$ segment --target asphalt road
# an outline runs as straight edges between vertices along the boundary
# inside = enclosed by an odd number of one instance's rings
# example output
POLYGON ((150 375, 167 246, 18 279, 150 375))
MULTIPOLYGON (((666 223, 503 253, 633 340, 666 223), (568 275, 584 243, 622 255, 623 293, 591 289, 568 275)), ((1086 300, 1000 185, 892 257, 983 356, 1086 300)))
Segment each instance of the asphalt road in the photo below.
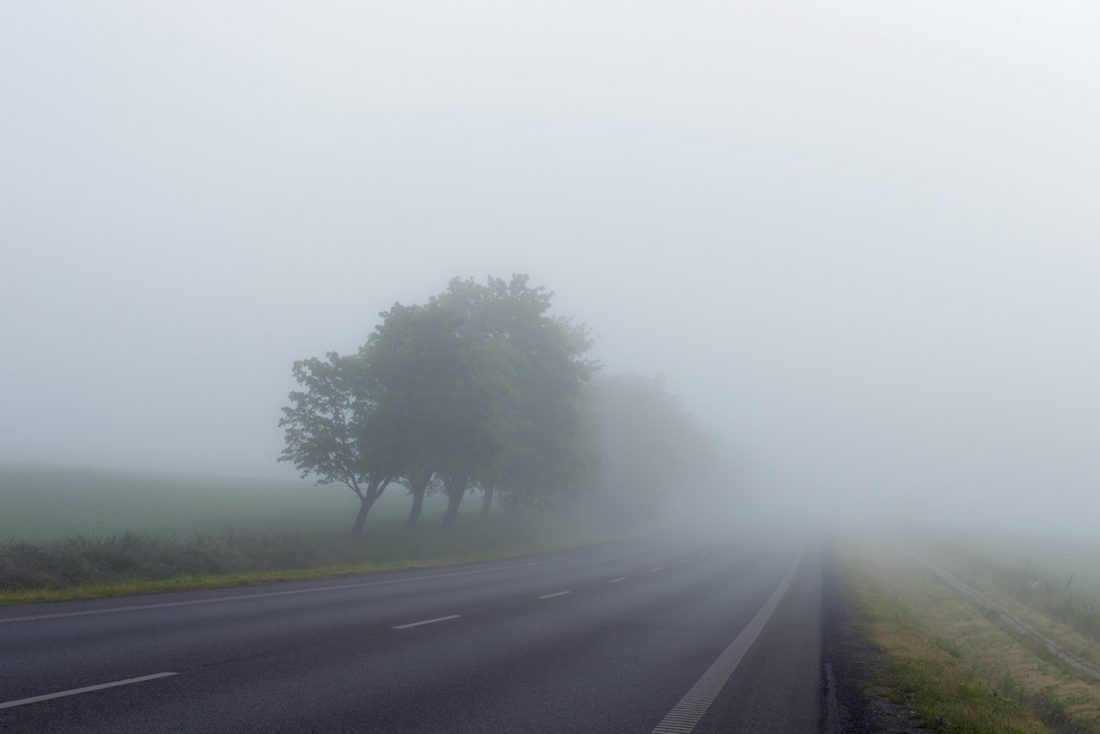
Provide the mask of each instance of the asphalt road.
POLYGON ((351 579, 0 609, 0 732, 336 732, 561 733, 816 732, 822 729, 820 559, 816 548, 776 541, 767 544, 635 541, 517 560, 351 579))

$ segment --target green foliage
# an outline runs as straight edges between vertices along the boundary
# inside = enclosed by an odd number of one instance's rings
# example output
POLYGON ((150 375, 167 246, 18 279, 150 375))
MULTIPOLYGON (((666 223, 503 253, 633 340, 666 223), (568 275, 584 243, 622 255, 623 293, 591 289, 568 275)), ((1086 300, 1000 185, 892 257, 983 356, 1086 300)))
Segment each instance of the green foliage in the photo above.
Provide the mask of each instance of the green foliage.
POLYGON ((294 376, 303 389, 290 393, 291 406, 285 407, 279 425, 284 428, 286 445, 279 459, 294 463, 304 478, 313 473, 321 484, 344 483, 360 500, 360 508, 353 527, 353 534, 361 534, 368 512, 400 470, 395 450, 395 438, 377 418, 379 411, 376 399, 368 392, 358 389, 363 382, 359 375, 359 362, 331 352, 324 361, 314 358, 296 362, 293 367, 294 376))
POLYGON ((582 356, 592 346, 584 327, 550 315, 552 292, 530 285, 526 276, 518 275, 507 281, 490 277, 484 285, 471 279, 453 279, 446 290, 423 305, 396 305, 381 314, 382 320, 355 356, 304 360, 294 364, 294 375, 303 389, 293 392, 280 424, 287 434, 282 460, 293 462, 305 476, 315 475, 321 483, 343 482, 363 500, 357 530, 374 499, 393 480, 402 481, 415 499, 409 522, 416 523, 421 502, 436 475, 450 503, 444 522, 453 525, 463 496, 474 486, 514 507, 549 508, 591 486, 595 461, 589 433, 582 430, 582 392, 596 367, 582 356))
POLYGON ((279 424, 285 431, 286 445, 279 460, 292 462, 300 471, 303 479, 313 473, 320 483, 343 483, 354 489, 369 469, 367 446, 361 440, 366 428, 363 414, 357 411, 355 397, 350 388, 347 360, 334 353, 329 353, 324 360, 313 358, 296 362, 292 368, 295 379, 304 388, 290 393, 290 406, 283 408, 283 416, 279 424))
POLYGON ((509 378, 513 382, 504 443, 494 463, 494 471, 479 482, 485 491, 497 491, 506 505, 550 509, 592 487, 595 451, 582 427, 584 389, 597 366, 583 356, 593 345, 585 327, 568 320, 549 315, 553 294, 543 287, 531 287, 527 277, 519 274, 508 281, 490 277, 484 286, 472 280, 452 280, 447 290, 431 302, 462 318, 464 331, 479 342, 495 345, 503 362, 510 365, 509 378))

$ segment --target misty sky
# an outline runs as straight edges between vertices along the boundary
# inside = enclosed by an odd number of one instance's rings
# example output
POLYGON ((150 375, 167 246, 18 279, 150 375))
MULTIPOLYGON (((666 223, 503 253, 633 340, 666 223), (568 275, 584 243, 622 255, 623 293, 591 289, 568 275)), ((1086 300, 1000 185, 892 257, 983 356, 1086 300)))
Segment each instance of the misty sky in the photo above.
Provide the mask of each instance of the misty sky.
POLYGON ((838 497, 838 506, 1033 525, 1100 525, 1100 6, 1093 2, 467 2, 45 2, 5 3, 0 13, 0 458, 270 476, 292 474, 274 462, 282 443, 276 423, 296 358, 356 348, 392 301, 421 302, 453 276, 526 273, 556 291, 558 310, 589 322, 608 372, 663 373, 692 410, 725 433, 745 491, 773 491, 809 506, 838 497))

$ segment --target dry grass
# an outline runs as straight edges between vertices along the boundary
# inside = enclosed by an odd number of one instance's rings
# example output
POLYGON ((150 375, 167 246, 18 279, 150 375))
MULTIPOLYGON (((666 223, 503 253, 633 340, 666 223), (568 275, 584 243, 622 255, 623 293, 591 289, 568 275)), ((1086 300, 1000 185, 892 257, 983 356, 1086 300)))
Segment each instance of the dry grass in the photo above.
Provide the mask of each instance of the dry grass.
POLYGON ((1100 733, 1100 687, 1077 679, 1012 637, 995 619, 899 554, 877 546, 844 548, 842 555, 862 619, 863 631, 884 651, 889 665, 878 684, 884 694, 918 712, 927 727, 935 731, 999 734, 1017 733, 1100 733))
POLYGON ((1029 559, 1010 561, 993 551, 981 550, 957 543, 929 547, 923 552, 1056 642, 1063 649, 1084 660, 1100 667, 1100 593, 1087 583, 1076 582, 1073 573, 1059 577, 1049 568, 1043 568, 1029 559))

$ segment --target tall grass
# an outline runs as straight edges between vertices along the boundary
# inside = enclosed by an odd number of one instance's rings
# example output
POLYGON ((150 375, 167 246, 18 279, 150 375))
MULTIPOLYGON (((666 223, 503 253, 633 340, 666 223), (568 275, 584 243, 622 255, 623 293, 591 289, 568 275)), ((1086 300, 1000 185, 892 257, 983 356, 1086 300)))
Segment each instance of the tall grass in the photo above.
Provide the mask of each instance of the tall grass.
POLYGON ((1063 623, 1093 641, 1100 642, 1100 595, 1096 591, 1075 587, 1073 573, 1060 578, 1037 570, 1033 563, 1026 562, 1016 568, 1008 569, 1002 582, 1008 592, 1013 594, 1016 599, 1039 612, 1063 623))
POLYGON ((429 528, 410 529, 400 525, 384 526, 362 540, 345 536, 312 536, 293 534, 231 534, 167 537, 130 533, 101 537, 81 536, 51 541, 10 541, 0 543, 0 591, 53 590, 85 585, 227 575, 413 561, 470 559, 544 550, 603 539, 599 528, 557 518, 529 518, 518 523, 512 518, 501 518, 469 522, 465 527, 452 530, 429 528))
POLYGON ((321 564, 327 558, 334 562, 353 562, 350 546, 341 550, 331 542, 323 543, 292 535, 255 536, 247 535, 200 535, 187 538, 169 538, 128 533, 107 537, 78 536, 61 540, 41 542, 15 541, 0 544, 0 590, 53 589, 89 583, 109 583, 134 579, 160 580, 185 575, 206 575, 308 567, 321 564))

